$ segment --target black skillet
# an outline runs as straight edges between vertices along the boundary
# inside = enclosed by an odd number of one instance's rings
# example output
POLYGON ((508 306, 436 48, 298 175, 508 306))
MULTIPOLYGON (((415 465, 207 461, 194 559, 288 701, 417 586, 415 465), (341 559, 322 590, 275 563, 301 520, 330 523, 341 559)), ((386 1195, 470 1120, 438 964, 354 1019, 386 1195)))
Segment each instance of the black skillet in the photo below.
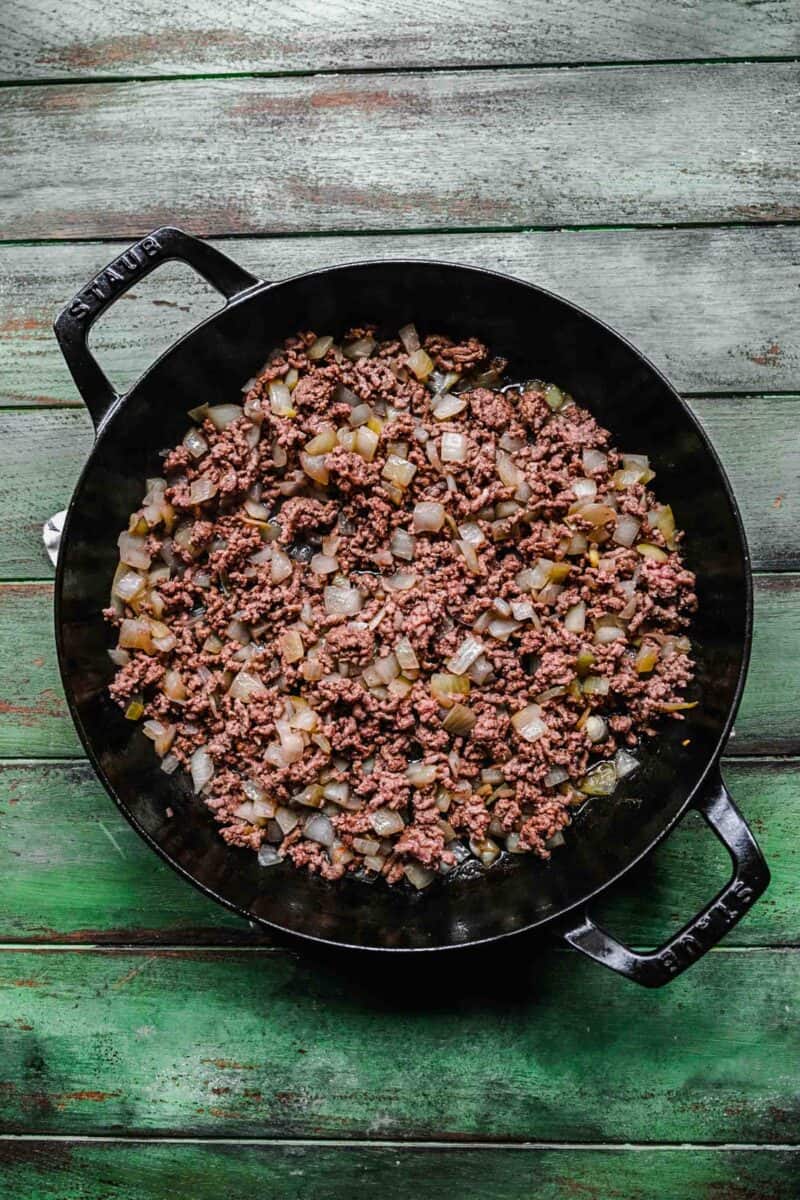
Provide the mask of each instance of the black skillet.
POLYGON ((215 249, 175 228, 161 228, 129 248, 79 292, 55 322, 57 339, 96 428, 97 439, 72 497, 61 544, 55 591, 56 637, 64 689, 81 739, 105 787, 137 831, 172 867, 212 897, 250 920, 330 945, 396 951, 443 949, 487 942, 548 925, 582 953, 648 987, 663 985, 715 945, 764 891, 770 876, 759 848, 721 779, 719 761, 741 696, 751 644, 752 596, 748 553, 739 513, 725 474, 702 429, 666 379, 629 343, 597 319, 551 293, 492 271, 429 261, 370 261, 306 273, 275 285, 260 281, 215 249), (366 318, 392 331, 411 320, 424 330, 476 335, 510 360, 508 379, 553 378, 587 406, 623 448, 649 455, 657 474, 656 487, 687 534, 685 556, 698 578, 699 611, 694 625, 699 705, 682 722, 669 720, 641 754, 642 765, 611 800, 594 800, 581 811, 549 865, 524 858, 474 877, 437 881, 423 893, 347 879, 334 886, 286 865, 259 869, 254 853, 228 848, 182 773, 169 777, 161 772, 151 744, 108 698, 110 633, 101 616, 117 561, 117 535, 141 500, 143 479, 160 473, 159 451, 181 440, 189 407, 236 398, 243 382, 261 366, 266 351, 299 327, 337 335, 366 318), (634 952, 591 921, 586 905, 653 849, 690 807, 698 810, 731 854, 734 874, 724 889, 676 935, 652 953, 634 952), (189 264, 225 297, 225 306, 166 352, 122 398, 115 392, 86 345, 92 322, 141 277, 171 258, 189 264))

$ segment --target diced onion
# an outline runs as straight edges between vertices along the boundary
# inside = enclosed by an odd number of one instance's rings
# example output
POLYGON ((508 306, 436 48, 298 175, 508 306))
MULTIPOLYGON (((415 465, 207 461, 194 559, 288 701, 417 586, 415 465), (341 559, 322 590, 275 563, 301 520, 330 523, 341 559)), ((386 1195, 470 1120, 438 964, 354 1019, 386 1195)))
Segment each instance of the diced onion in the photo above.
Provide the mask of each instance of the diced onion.
POLYGON ((154 653, 150 624, 146 620, 126 619, 120 623, 119 644, 119 649, 140 649, 149 654, 154 653))
POLYGON ((408 355, 407 364, 418 380, 424 382, 434 370, 434 364, 432 360, 424 350, 420 348, 408 355))
POLYGON ((370 814, 369 819, 373 829, 381 837, 388 837, 400 832, 405 826, 403 819, 396 811, 386 808, 379 808, 370 814))
POLYGON ((335 839, 335 833, 334 828, 329 818, 322 814, 315 814, 306 821, 303 830, 305 837, 327 848, 331 847, 335 839))
POLYGON ((625 547, 631 547, 639 533, 640 525, 640 521, 631 515, 623 514, 618 518, 614 532, 611 539, 618 544, 625 547))
POLYGON ((322 336, 316 338, 312 345, 307 349, 306 353, 309 359, 313 361, 317 361, 323 358, 330 348, 333 343, 333 336, 322 336))
POLYGON ((636 545, 637 552, 644 557, 657 562, 667 562, 669 557, 667 553, 659 547, 651 543, 641 542, 636 545))
MULTIPOLYGON (((444 396, 436 406, 433 412, 434 418, 438 421, 447 420, 455 416, 464 411, 467 406, 467 402, 461 395, 449 394, 444 396)), ((443 461, 464 461, 464 459, 458 458, 443 461)))
POLYGON ((617 750, 614 759, 614 764, 618 778, 623 779, 630 775, 638 769, 639 763, 636 758, 623 748, 617 750))
POLYGON ((412 861, 404 866, 404 874, 409 881, 416 889, 421 890, 429 886, 434 879, 436 873, 424 867, 416 862, 412 861))
POLYGON ((296 630, 288 630, 281 635, 280 642, 280 649, 285 662, 291 664, 298 661, 304 657, 304 646, 301 634, 296 630))
POLYGON ((511 717, 511 723, 521 738, 531 743, 537 741, 548 729, 547 725, 541 718, 541 708, 536 704, 529 704, 511 717))
POLYGON ((579 602, 571 607, 567 612, 564 619, 564 625, 566 630, 575 633, 580 633, 584 631, 586 620, 586 606, 584 602, 579 602))
POLYGON ((479 525, 473 522, 469 522, 463 524, 458 527, 458 531, 462 540, 476 547, 478 547, 484 543, 486 539, 479 525))
POLYGON ((312 572, 322 576, 334 573, 339 570, 339 564, 338 559, 332 556, 320 553, 318 553, 312 556, 309 565, 312 572))
POLYGON ((448 708, 470 694, 470 681, 465 676, 461 675, 442 673, 433 673, 430 679, 430 689, 432 697, 440 704, 448 708))
POLYGON ((417 468, 409 461, 394 454, 389 454, 382 472, 382 476, 389 480, 402 490, 406 489, 412 480, 417 468))
POLYGON ((305 452, 312 456, 317 456, 326 454, 335 449, 337 442, 336 430, 331 426, 327 426, 313 437, 305 446, 305 452))
POLYGON ((404 529, 398 528, 392 532, 390 543, 390 548, 391 552, 396 558, 400 558, 407 561, 412 561, 414 557, 416 543, 415 538, 404 529))
POLYGON ((589 740, 594 743, 604 740, 608 735, 608 726, 606 720, 602 717, 598 715, 590 715, 586 720, 584 728, 589 740))
POLYGON ((456 675, 464 675, 470 667, 484 650, 484 644, 469 634, 454 654, 446 662, 449 671, 456 675))
POLYGON ((470 849, 474 856, 479 859, 482 864, 487 867, 492 865, 500 855, 500 847, 490 838, 483 838, 471 837, 469 843, 470 849))
POLYGON ((550 769, 547 773, 543 781, 546 787, 553 787, 567 781, 569 777, 568 773, 563 767, 557 766, 550 769))
POLYGON ((443 505, 437 502, 421 502, 416 504, 413 513, 413 528, 415 533, 422 532, 438 532, 442 528, 445 518, 445 510, 443 505))
POLYGON ((578 784, 580 791, 587 795, 594 796, 607 796, 612 794, 615 789, 617 781, 617 773, 613 762, 608 761, 600 763, 588 772, 578 784))
POLYGON ((145 589, 145 578, 135 571, 129 570, 122 573, 116 580, 114 584, 114 593, 127 604, 142 595, 145 589))
POLYGON ((196 428, 190 428, 183 439, 183 444, 194 458, 200 458, 209 450, 208 443, 202 432, 196 428))
POLYGON ((450 734, 454 736, 463 736, 471 730, 477 719, 475 712, 467 706, 457 702, 446 715, 443 721, 443 728, 450 734))
POLYGON ((278 584, 282 582, 292 574, 293 568, 292 563, 288 556, 276 546, 274 546, 271 559, 270 570, 270 577, 273 584, 278 584))
POLYGON ((196 749, 192 755, 189 763, 192 781, 196 793, 200 793, 214 775, 214 765, 205 747, 201 746, 196 749))
POLYGON ((325 588, 323 594, 323 601, 326 612, 332 615, 354 615, 360 611, 363 605, 363 597, 359 589, 346 586, 331 585, 325 588))
POLYGON ((295 411, 292 402, 291 393, 285 383, 274 380, 269 383, 269 389, 270 409, 274 416, 285 417, 293 415, 295 411))
POLYGON ((395 649, 395 655, 402 672, 418 670, 420 665, 416 654, 411 643, 407 637, 403 635, 397 643, 395 649))
POLYGON ((118 538, 119 556, 121 561, 127 565, 142 570, 148 570, 151 564, 151 557, 145 547, 145 537, 131 534, 127 531, 123 531, 118 538))
POLYGON ((406 772, 406 776, 413 787, 420 789, 434 783, 437 777, 437 767, 433 764, 428 764, 421 762, 415 762, 408 765, 406 772))
POLYGON ((599 472, 607 469, 608 462, 607 455, 602 451, 592 448, 587 448, 582 451, 582 461, 583 469, 588 473, 599 472))
POLYGON ((282 860, 281 854, 272 846, 267 843, 262 843, 258 850, 257 859, 259 866, 264 867, 268 867, 278 865, 282 860))
POLYGON ((209 479, 205 477, 201 477, 191 483, 189 497, 192 504, 198 504, 213 498, 217 492, 217 485, 209 479))
POLYGON ((579 499, 593 499, 597 493, 597 484, 593 479, 580 478, 572 482, 571 489, 575 496, 579 499))
POLYGON ((380 439, 378 433, 368 426, 361 426, 356 431, 353 447, 354 451, 366 462, 372 462, 374 458, 380 439))
POLYGON ((347 359, 354 360, 361 358, 370 357, 374 351, 377 344, 375 338, 368 336, 356 340, 347 344, 342 347, 342 352, 347 359))
POLYGON ((443 462, 465 462, 467 458, 468 446, 468 438, 462 434, 450 432, 442 433, 440 457, 443 462))
POLYGON ((222 431, 243 415, 243 410, 241 406, 228 404, 221 405, 208 408, 207 416, 217 430, 222 431))
POLYGON ((411 355, 420 349, 420 339, 416 328, 412 322, 401 327, 398 332, 400 340, 407 354, 411 355))

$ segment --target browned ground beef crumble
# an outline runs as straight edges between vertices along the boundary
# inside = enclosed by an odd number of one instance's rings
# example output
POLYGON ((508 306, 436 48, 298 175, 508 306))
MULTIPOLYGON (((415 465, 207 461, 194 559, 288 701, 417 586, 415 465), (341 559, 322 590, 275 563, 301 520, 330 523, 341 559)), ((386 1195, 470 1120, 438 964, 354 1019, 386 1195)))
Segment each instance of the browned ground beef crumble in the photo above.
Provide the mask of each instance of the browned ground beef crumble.
POLYGON ((625 751, 665 713, 681 720, 693 667, 684 631, 696 603, 693 574, 682 565, 672 513, 645 488, 652 476, 646 458, 618 453, 592 416, 552 384, 499 388, 503 366, 473 337, 458 346, 435 334, 419 345, 413 326, 401 330, 402 340, 376 343, 367 327, 349 331, 340 345, 309 332, 290 338, 245 390, 244 410, 226 404, 199 413, 183 444, 172 450, 120 541, 121 560, 107 617, 121 628, 111 695, 154 741, 165 770, 188 766, 227 843, 256 849, 265 866, 284 858, 332 880, 355 870, 423 886, 471 853, 487 866, 504 850, 548 856, 577 803, 608 793, 633 764, 625 751))

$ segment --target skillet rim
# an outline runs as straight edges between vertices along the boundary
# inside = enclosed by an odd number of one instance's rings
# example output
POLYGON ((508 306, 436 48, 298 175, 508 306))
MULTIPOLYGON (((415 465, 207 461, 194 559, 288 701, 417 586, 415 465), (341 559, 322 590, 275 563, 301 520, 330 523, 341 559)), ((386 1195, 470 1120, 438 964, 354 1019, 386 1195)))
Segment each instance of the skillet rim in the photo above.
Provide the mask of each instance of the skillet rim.
POLYGON ((648 857, 684 817, 695 796, 701 793, 719 763, 740 704, 751 657, 753 626, 753 584, 751 558, 739 506, 729 479, 716 450, 699 421, 668 378, 631 340, 591 312, 553 291, 507 273, 463 263, 425 258, 359 259, 313 269, 276 281, 262 281, 245 289, 176 340, 150 364, 125 393, 117 396, 95 429, 95 439, 76 482, 66 512, 54 583, 54 624, 59 673, 69 712, 95 774, 126 820, 151 849, 178 874, 206 896, 252 924, 319 945, 366 953, 426 954, 469 949, 544 929, 592 903, 648 857), (414 266, 430 267, 487 276, 533 292, 568 309, 596 325, 604 334, 620 342, 655 376, 684 413, 710 457, 731 512, 738 537, 744 587, 744 626, 741 660, 730 705, 719 735, 695 784, 678 809, 646 847, 604 883, 568 905, 526 925, 467 941, 426 946, 363 945, 299 931, 257 915, 201 882, 167 853, 139 822, 118 795, 107 776, 80 717, 65 663, 62 614, 64 576, 71 522, 79 496, 109 425, 161 363, 230 310, 256 299, 265 292, 317 276, 328 276, 339 271, 375 267, 403 269, 414 266))

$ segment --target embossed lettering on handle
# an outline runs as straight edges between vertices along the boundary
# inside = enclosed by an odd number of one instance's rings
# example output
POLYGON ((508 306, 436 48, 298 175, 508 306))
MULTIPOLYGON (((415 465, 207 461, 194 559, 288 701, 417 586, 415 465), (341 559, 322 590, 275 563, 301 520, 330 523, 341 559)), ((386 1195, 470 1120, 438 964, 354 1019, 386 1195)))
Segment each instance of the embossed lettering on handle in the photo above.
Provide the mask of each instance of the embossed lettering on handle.
POLYGON ((112 301, 116 294, 125 291, 134 280, 152 268, 151 260, 163 250, 157 234, 152 234, 132 246, 111 263, 75 296, 68 309, 70 315, 80 320, 93 319, 112 301))
POLYGON ((191 266, 230 302, 260 283, 258 279, 212 246, 174 227, 167 226, 157 230, 136 242, 110 263, 82 288, 55 320, 55 332, 68 366, 98 431, 120 398, 88 348, 87 337, 93 322, 138 280, 166 261, 176 259, 191 266))
POLYGON ((717 767, 717 774, 693 804, 731 854, 734 871, 729 882, 700 913, 662 946, 650 952, 636 952, 594 923, 587 913, 580 922, 562 926, 561 931, 568 943, 596 961, 647 987, 660 987, 689 967, 717 943, 741 918, 762 894, 770 881, 769 871, 754 837, 719 776, 717 767))

